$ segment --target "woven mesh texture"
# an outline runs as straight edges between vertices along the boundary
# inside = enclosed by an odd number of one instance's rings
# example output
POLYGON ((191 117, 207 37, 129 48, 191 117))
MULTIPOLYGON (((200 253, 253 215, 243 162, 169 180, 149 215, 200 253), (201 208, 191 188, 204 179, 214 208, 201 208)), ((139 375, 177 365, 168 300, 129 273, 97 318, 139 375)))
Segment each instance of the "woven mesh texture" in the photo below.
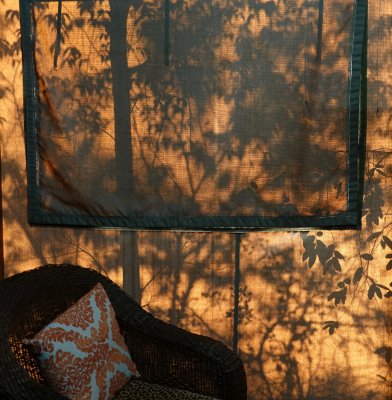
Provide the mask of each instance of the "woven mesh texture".
MULTIPOLYGON (((31 169, 30 180, 36 190, 30 199, 45 214, 69 215, 68 224, 85 224, 83 216, 146 218, 138 227, 153 225, 168 228, 182 226, 176 218, 195 218, 187 227, 214 227, 220 223, 196 218, 222 217, 226 226, 246 227, 248 223, 237 219, 230 225, 230 217, 282 218, 295 216, 316 217, 334 216, 348 211, 349 141, 348 117, 349 107, 349 75, 354 7, 354 0, 269 2, 217 1, 99 1, 33 2, 30 9, 32 40, 34 63, 32 74, 28 77, 36 89, 32 104, 36 121, 28 130, 34 137, 34 144, 28 147, 31 169)), ((112 221, 102 225, 117 225, 112 221)))

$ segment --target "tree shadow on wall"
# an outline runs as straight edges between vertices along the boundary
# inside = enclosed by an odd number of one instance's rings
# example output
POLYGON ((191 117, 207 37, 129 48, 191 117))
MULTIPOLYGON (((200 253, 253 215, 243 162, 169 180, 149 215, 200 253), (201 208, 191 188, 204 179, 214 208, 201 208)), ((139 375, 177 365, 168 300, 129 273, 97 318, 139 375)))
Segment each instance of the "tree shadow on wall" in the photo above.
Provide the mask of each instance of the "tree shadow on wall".
POLYGON ((362 365, 365 352, 373 358, 372 362, 377 363, 377 355, 373 353, 375 345, 379 340, 376 335, 386 316, 376 309, 367 309, 365 298, 362 305, 367 311, 362 315, 346 306, 344 313, 345 317, 336 325, 331 324, 339 313, 333 304, 327 302, 333 281, 340 276, 336 271, 327 280, 321 270, 309 270, 306 264, 295 261, 295 256, 292 249, 282 250, 270 245, 258 262, 252 262, 243 266, 243 275, 249 278, 245 281, 252 284, 244 292, 242 304, 248 302, 249 306, 243 310, 243 321, 241 327, 241 357, 246 365, 250 399, 292 400, 385 399, 387 395, 386 388, 377 376, 363 378, 364 368, 369 368, 369 373, 374 375, 374 369, 362 365), (361 364, 360 369, 353 368, 360 360, 361 364), (353 352, 353 341, 358 348, 353 352), (351 338, 355 331, 355 339, 351 338))
POLYGON ((232 308, 233 302, 232 294, 234 257, 234 241, 231 234, 219 233, 184 233, 170 232, 157 234, 144 232, 139 234, 139 239, 144 245, 140 247, 140 266, 143 279, 142 286, 142 306, 157 317, 170 323, 196 333, 211 336, 222 341, 228 346, 232 346, 232 317, 227 317, 226 312, 232 308))
MULTIPOLYGON (((39 92, 38 171, 43 209, 66 214, 143 216, 258 215, 295 215, 306 210, 311 214, 327 214, 341 208, 345 190, 345 154, 335 150, 340 147, 346 148, 344 138, 337 135, 345 129, 338 129, 345 119, 346 95, 340 90, 347 82, 346 70, 341 65, 341 59, 348 59, 348 31, 339 35, 334 47, 323 46, 334 34, 320 26, 321 4, 290 2, 284 5, 272 2, 251 2, 245 7, 243 2, 230 0, 209 3, 180 1, 171 4, 170 22, 164 12, 164 1, 102 1, 38 2, 31 5, 34 18, 36 75, 39 92), (170 26, 169 50, 165 48, 164 37, 167 22, 170 26)), ((344 3, 337 2, 332 9, 335 23, 345 29, 350 18, 344 3)), ((137 264, 138 242, 137 233, 131 233, 132 258, 137 264)), ((6 13, 11 21, 20 16, 14 9, 6 13)), ((4 174, 15 174, 11 166, 4 174)), ((20 45, 17 39, 8 50, 20 45)))
MULTIPOLYGON (((340 95, 348 80, 338 61, 347 55, 344 34, 334 48, 322 48, 322 60, 328 67, 322 68, 316 48, 318 43, 318 3, 285 2, 288 8, 279 8, 275 2, 250 2, 247 11, 239 1, 211 2, 176 2, 172 9, 170 66, 165 66, 163 3, 135 1, 80 2, 62 2, 61 33, 58 37, 58 3, 36 3, 35 8, 38 41, 37 52, 41 89, 40 106, 42 121, 40 134, 47 142, 39 151, 45 205, 72 213, 77 210, 92 214, 123 212, 130 215, 199 215, 222 212, 228 214, 265 213, 291 215, 302 212, 301 205, 305 198, 312 213, 329 213, 324 197, 337 199, 330 207, 340 208, 344 193, 345 158, 332 147, 345 146, 343 138, 335 136, 347 114, 338 107, 347 100, 340 95), (53 62, 57 42, 60 46, 56 69, 53 62), (293 156, 289 160, 281 150, 289 147, 293 156), (309 183, 302 186, 296 178, 300 176, 309 183), (133 201, 123 201, 132 191, 133 201), (272 198, 266 198, 263 193, 273 193, 272 198)), ((324 381, 316 376, 311 390, 306 386, 315 372, 302 373, 303 357, 311 356, 310 341, 321 326, 306 317, 323 309, 314 299, 326 298, 332 290, 325 279, 310 278, 304 299, 296 292, 295 285, 303 285, 302 276, 291 276, 295 254, 288 252, 262 271, 262 277, 271 288, 274 302, 261 302, 263 308, 252 312, 249 298, 255 294, 242 287, 241 323, 245 325, 258 320, 256 313, 267 316, 258 345, 241 355, 254 376, 260 375, 256 383, 265 399, 317 399, 343 393, 343 383, 326 370, 324 379, 332 384, 334 391, 314 389, 324 381)), ((139 234, 134 234, 133 244, 138 244, 142 263, 149 265, 154 261, 143 254, 149 246, 166 267, 152 274, 160 295, 170 292, 169 305, 151 304, 151 310, 173 323, 200 330, 230 343, 227 333, 221 335, 214 321, 206 321, 198 310, 190 310, 193 287, 211 279, 212 269, 202 269, 210 261, 201 255, 211 240, 205 236, 199 240, 168 234, 139 234), (187 242, 192 244, 191 248, 183 248, 187 242)), ((232 318, 231 301, 224 290, 232 281, 232 268, 218 279, 218 288, 211 285, 203 291, 208 301, 227 303, 228 320, 232 318)), ((368 187, 375 197, 365 204, 368 225, 376 230, 382 215, 382 189, 376 184, 368 187)), ((339 272, 339 257, 335 250, 321 245, 313 238, 305 243, 316 245, 310 253, 332 272, 339 272)), ((16 174, 21 165, 12 159, 3 172, 15 181, 6 195, 9 206, 19 195, 23 176, 16 174)), ((347 21, 343 2, 335 2, 336 23, 345 28, 347 21)), ((24 214, 6 213, 7 223, 19 222, 29 231, 24 214)), ((44 259, 42 245, 30 236, 36 254, 44 259)), ((226 252, 230 241, 223 240, 217 247, 216 253, 226 252)), ((372 173, 381 181, 384 169, 377 166, 372 173)), ((372 238, 381 245, 385 232, 372 238)), ((13 44, 1 45, 12 53, 13 44)), ((366 388, 357 390, 367 399, 366 388)), ((233 262, 232 253, 225 259, 233 262)), ((141 288, 146 294, 148 285, 141 288)))
MULTIPOLYGON (((347 93, 341 89, 347 83, 347 74, 343 64, 349 60, 349 28, 332 47, 323 46, 319 33, 320 5, 308 3, 280 5, 273 3, 250 2, 245 8, 243 2, 227 0, 211 3, 178 1, 172 5, 169 17, 164 12, 164 2, 128 1, 87 1, 62 4, 61 14, 57 3, 36 3, 33 8, 37 35, 36 46, 36 66, 40 91, 40 136, 43 144, 39 149, 44 208, 106 216, 117 215, 155 217, 218 215, 326 215, 345 209, 346 142, 345 131, 347 93), (170 27, 170 49, 165 48, 163 39, 167 23, 170 27)), ((335 23, 346 27, 352 16, 341 2, 331 7, 335 23)), ((334 37, 331 29, 323 35, 334 37)))

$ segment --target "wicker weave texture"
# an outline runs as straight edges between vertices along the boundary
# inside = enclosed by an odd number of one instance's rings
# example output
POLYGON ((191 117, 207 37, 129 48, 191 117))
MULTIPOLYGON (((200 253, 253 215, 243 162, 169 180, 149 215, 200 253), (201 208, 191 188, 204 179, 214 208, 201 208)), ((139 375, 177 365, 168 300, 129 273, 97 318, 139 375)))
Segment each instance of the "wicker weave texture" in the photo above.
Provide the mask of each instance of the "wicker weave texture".
POLYGON ((114 308, 121 330, 132 356, 144 380, 160 384, 187 390, 217 398, 239 400, 246 399, 246 378, 243 364, 240 358, 222 343, 204 336, 196 335, 158 320, 144 310, 118 286, 108 278, 93 270, 68 264, 55 265, 51 264, 15 275, 0 282, 0 398, 19 399, 64 399, 45 385, 36 361, 32 354, 21 345, 21 339, 32 336, 86 293, 99 282, 103 285, 114 308))

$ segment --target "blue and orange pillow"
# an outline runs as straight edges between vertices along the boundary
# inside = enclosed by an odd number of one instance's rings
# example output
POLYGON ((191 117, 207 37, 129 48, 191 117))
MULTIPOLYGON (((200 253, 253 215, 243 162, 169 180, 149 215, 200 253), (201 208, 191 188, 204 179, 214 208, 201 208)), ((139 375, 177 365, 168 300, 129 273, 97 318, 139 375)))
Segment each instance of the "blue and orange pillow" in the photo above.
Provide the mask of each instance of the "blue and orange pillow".
POLYGON ((41 372, 44 378, 53 390, 73 400, 111 400, 122 387, 133 377, 139 377, 140 375, 130 355, 118 325, 113 307, 102 285, 98 283, 95 287, 68 309, 45 327, 31 339, 25 339, 23 343, 29 345, 37 355, 41 372))

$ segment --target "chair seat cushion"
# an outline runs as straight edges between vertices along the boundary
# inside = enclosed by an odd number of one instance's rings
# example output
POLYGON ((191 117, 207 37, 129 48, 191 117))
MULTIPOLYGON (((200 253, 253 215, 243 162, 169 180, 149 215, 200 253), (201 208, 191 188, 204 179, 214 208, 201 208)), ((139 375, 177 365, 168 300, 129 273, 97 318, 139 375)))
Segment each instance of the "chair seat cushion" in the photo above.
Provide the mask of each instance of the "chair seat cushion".
POLYGON ((210 397, 187 391, 168 387, 139 380, 132 380, 121 389, 121 391, 115 396, 114 400, 189 400, 218 400, 210 397))

